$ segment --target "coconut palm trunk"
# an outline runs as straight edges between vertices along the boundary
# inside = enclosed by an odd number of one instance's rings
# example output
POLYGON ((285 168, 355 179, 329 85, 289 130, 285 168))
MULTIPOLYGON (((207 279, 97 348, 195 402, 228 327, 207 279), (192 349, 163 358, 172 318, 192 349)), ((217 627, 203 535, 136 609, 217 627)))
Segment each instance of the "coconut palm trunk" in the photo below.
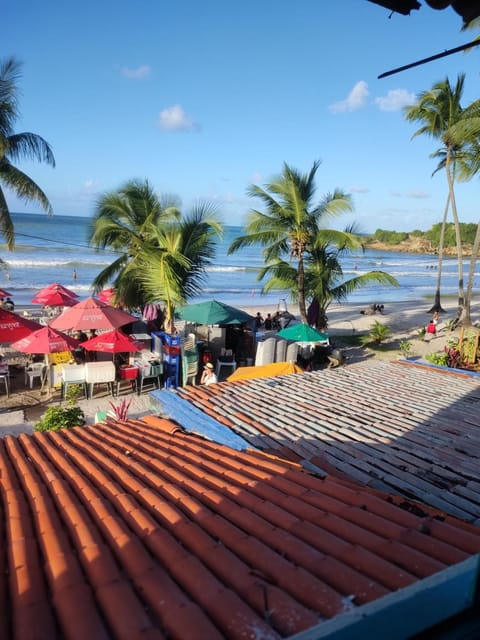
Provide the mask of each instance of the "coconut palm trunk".
POLYGON ((442 221, 439 244, 438 264, 436 286, 433 306, 430 309, 428 313, 440 312, 444 313, 445 311, 441 305, 441 282, 443 263, 444 243, 446 223, 450 201, 450 194, 448 194, 442 221))
POLYGON ((304 260, 303 254, 298 257, 297 273, 298 297, 299 312, 301 317, 302 323, 308 324, 307 317, 307 313, 305 295, 305 279, 304 260))
POLYGON ((480 250, 480 220, 477 227, 477 228, 473 246, 472 247, 472 254, 470 259, 469 272, 465 297, 464 324, 468 325, 472 325, 470 312, 471 310, 471 299, 474 283, 475 270, 480 250))
POLYGON ((465 308, 464 286, 463 265, 463 253, 459 221, 454 192, 454 180, 452 175, 451 160, 451 148, 447 145, 446 154, 446 160, 445 165, 449 190, 449 195, 452 208, 452 215, 454 223, 456 239, 456 246, 458 262, 458 298, 457 315, 453 322, 453 327, 457 326, 463 319, 465 308))

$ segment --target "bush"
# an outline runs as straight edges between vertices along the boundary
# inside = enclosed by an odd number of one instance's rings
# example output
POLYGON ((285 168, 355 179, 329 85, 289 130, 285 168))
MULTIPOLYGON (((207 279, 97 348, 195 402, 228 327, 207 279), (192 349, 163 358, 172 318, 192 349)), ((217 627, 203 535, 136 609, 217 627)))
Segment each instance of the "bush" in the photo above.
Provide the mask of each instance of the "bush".
POLYGON ((52 406, 47 408, 46 412, 40 420, 34 427, 34 431, 42 432, 51 431, 57 431, 61 429, 85 425, 85 415, 79 406, 68 406, 64 407, 56 406, 52 406))
POLYGON ((368 334, 361 337, 361 341, 363 345, 367 345, 373 343, 377 344, 381 344, 385 339, 391 335, 391 329, 387 326, 376 320, 371 326, 368 334))

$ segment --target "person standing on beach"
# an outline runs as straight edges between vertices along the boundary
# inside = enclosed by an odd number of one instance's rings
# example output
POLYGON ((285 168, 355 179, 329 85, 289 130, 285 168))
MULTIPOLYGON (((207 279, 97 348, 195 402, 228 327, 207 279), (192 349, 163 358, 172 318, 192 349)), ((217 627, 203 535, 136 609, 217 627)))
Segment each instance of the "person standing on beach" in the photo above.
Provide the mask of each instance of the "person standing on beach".
POLYGON ((73 280, 76 281, 77 279, 77 272, 75 268, 73 271, 73 280))

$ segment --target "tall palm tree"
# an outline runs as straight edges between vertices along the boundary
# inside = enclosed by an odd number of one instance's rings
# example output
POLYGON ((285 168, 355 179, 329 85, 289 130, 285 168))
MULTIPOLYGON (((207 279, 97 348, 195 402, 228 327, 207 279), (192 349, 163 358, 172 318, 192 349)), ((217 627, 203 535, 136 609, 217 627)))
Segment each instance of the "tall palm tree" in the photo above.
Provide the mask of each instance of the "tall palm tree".
POLYGON ((140 254, 150 244, 155 247, 155 240, 151 238, 157 226, 180 218, 180 213, 174 198, 170 196, 165 198, 165 203, 161 200, 147 181, 132 180, 125 183, 119 190, 103 194, 98 201, 95 214, 90 227, 89 243, 99 250, 109 249, 116 253, 117 257, 97 275, 93 283, 93 289, 97 292, 112 282, 116 285, 116 301, 128 307, 143 306, 145 301, 141 287, 132 275, 135 271, 140 254))
MULTIPOLYGON (((457 160, 458 168, 458 179, 467 181, 480 172, 480 99, 470 106, 471 113, 477 108, 478 116, 473 115, 467 122, 463 121, 457 125, 454 125, 451 130, 451 136, 457 138, 465 143, 463 151, 457 160)), ((462 323, 466 325, 471 325, 471 304, 474 282, 475 269, 480 251, 480 220, 479 220, 473 244, 470 260, 469 271, 465 293, 465 302, 462 323)))
POLYGON ((16 162, 23 159, 34 160, 55 166, 54 156, 48 143, 38 135, 30 132, 14 133, 14 125, 19 116, 19 89, 17 83, 20 76, 20 64, 13 58, 8 58, 0 62, 0 231, 5 238, 9 250, 13 250, 15 243, 15 235, 13 223, 2 186, 12 191, 22 200, 26 202, 36 201, 48 214, 52 214, 52 207, 46 195, 36 183, 27 175, 15 166, 16 162))
MULTIPOLYGON (((315 176, 321 162, 315 161, 309 173, 303 174, 284 163, 282 174, 263 188, 256 185, 251 186, 247 192, 252 197, 256 197, 263 201, 266 211, 262 212, 254 209, 250 212, 245 229, 247 234, 233 241, 229 248, 230 254, 244 247, 258 244, 264 247, 263 253, 267 270, 281 267, 281 263, 287 264, 285 257, 289 257, 291 262, 296 265, 295 290, 294 294, 298 302, 300 314, 303 322, 307 322, 305 279, 305 257, 311 250, 318 234, 328 220, 352 209, 351 199, 349 195, 337 189, 332 193, 326 194, 318 204, 313 203, 315 192, 315 176)), ((324 230, 325 234, 337 232, 324 230)), ((260 274, 260 279, 264 276, 265 272, 260 274)))
MULTIPOLYGON (((456 160, 462 149, 462 145, 456 137, 451 135, 451 128, 461 121, 470 117, 469 111, 462 108, 461 103, 465 78, 465 74, 460 74, 453 88, 448 78, 434 85, 431 90, 421 93, 416 104, 406 107, 404 111, 405 118, 409 121, 424 123, 412 136, 427 135, 441 141, 443 148, 431 156, 436 157, 442 154, 444 159, 440 166, 445 167, 448 187, 447 211, 450 203, 455 228, 458 260, 458 306, 456 322, 460 320, 463 313, 465 303, 463 269, 463 258, 459 222, 454 189, 456 160)), ((437 279, 437 289, 435 293, 435 299, 432 311, 441 311, 439 281, 437 279)), ((443 246, 438 256, 443 257, 443 246)), ((441 272, 442 264, 437 268, 441 272)))
POLYGON ((161 300, 165 302, 165 319, 168 331, 173 332, 174 314, 175 308, 202 291, 207 277, 206 269, 212 262, 215 254, 216 236, 221 238, 222 228, 213 205, 206 203, 199 203, 185 217, 178 221, 157 225, 152 231, 151 239, 139 256, 135 276, 145 294, 146 302, 154 303, 161 300))

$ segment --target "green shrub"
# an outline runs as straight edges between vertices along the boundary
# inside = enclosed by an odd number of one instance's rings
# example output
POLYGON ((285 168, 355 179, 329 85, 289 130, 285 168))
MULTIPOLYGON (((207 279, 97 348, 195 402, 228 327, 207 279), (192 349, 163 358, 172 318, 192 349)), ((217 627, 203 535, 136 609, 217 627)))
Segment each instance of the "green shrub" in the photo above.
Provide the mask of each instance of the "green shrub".
POLYGON ((61 429, 82 426, 85 422, 85 415, 79 406, 68 406, 64 407, 58 406, 52 406, 47 408, 46 412, 40 420, 34 427, 34 431, 42 432, 51 431, 57 431, 61 429))
POLYGON ((361 341, 363 345, 367 345, 373 343, 378 344, 382 343, 385 339, 391 335, 391 329, 387 326, 376 320, 371 326, 368 334, 361 337, 361 341))
POLYGON ((405 339, 401 340, 399 344, 399 348, 403 356, 406 358, 408 357, 411 351, 412 347, 413 346, 411 342, 405 339))
POLYGON ((448 354, 445 352, 438 352, 433 353, 425 354, 425 359, 435 365, 442 366, 448 366, 448 354))

